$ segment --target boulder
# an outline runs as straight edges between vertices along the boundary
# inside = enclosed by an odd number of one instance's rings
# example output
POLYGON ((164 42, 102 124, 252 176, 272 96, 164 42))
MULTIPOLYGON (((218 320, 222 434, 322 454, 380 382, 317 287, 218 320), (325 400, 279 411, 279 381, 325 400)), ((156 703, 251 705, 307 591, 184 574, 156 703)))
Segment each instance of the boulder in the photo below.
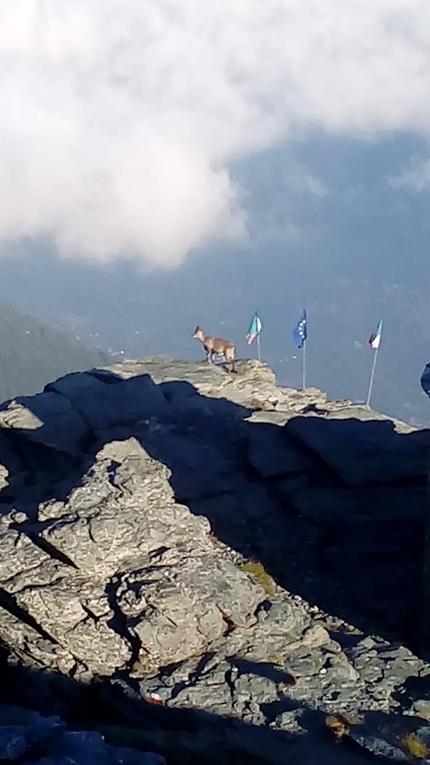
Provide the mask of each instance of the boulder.
MULTIPOLYGON (((135 438, 120 442, 111 442, 96 454, 94 465, 83 478, 82 485, 72 490, 61 509, 55 503, 55 515, 62 517, 46 525, 39 536, 78 569, 88 574, 96 573, 105 576, 115 573, 122 562, 134 557, 146 556, 163 547, 182 544, 187 551, 192 544, 195 550, 207 545, 207 538, 210 527, 206 519, 194 517, 187 508, 175 502, 169 480, 169 470, 162 464, 151 458, 135 438)), ((44 505, 42 518, 46 518, 49 505, 44 505)))
POLYGON ((223 634, 233 627, 249 627, 256 622, 255 611, 266 595, 263 588, 230 562, 220 557, 214 548, 205 555, 183 556, 180 551, 166 551, 152 565, 121 577, 117 594, 119 607, 130 623, 130 631, 138 637, 140 643, 139 660, 142 670, 149 671, 188 659, 209 650, 223 634))
POLYGON ((36 765, 58 765, 62 763, 73 763, 79 765, 165 765, 164 757, 150 753, 138 753, 130 749, 114 747, 107 744, 100 733, 84 730, 80 731, 70 730, 58 716, 47 718, 40 715, 36 712, 31 713, 27 710, 3 705, 0 709, 0 760, 6 762, 26 763, 30 762, 36 765))
POLYGON ((20 397, 12 401, 0 405, 0 427, 17 435, 24 440, 47 447, 56 451, 62 452, 72 457, 76 457, 81 454, 82 446, 82 440, 88 432, 87 426, 78 411, 63 397, 51 392, 47 392, 28 397, 20 397))
POLYGON ((349 411, 333 412, 330 418, 322 419, 313 415, 289 419, 285 429, 288 435, 313 451, 339 478, 345 484, 353 487, 378 483, 388 484, 394 482, 420 479, 424 483, 427 473, 427 457, 429 445, 429 431, 417 431, 403 424, 399 425, 387 417, 356 408, 350 407, 349 411))
POLYGON ((145 374, 124 379, 113 374, 105 378, 110 383, 102 382, 90 373, 72 373, 46 386, 45 390, 59 393, 71 403, 82 418, 93 431, 110 429, 116 426, 131 423, 135 423, 150 417, 161 419, 169 417, 169 406, 165 398, 149 376, 145 374))

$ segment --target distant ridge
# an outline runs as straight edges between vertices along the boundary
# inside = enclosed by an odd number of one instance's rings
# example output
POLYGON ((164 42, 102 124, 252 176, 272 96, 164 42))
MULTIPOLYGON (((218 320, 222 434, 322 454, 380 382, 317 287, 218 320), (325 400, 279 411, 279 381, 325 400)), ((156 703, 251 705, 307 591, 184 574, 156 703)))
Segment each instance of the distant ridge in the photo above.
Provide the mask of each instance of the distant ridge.
POLYGON ((21 395, 30 395, 41 391, 48 382, 69 372, 87 369, 93 366, 104 365, 112 361, 112 357, 100 350, 90 349, 70 333, 46 325, 29 315, 23 314, 8 306, 0 305, 0 402, 21 395))

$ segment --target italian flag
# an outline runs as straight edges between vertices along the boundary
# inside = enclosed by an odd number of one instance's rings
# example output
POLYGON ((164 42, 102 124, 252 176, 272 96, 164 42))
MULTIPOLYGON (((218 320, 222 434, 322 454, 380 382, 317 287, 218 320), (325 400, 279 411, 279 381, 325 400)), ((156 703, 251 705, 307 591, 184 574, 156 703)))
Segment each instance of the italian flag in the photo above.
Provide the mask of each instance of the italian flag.
POLYGON ((256 311, 252 318, 246 339, 248 344, 249 345, 253 344, 252 343, 261 332, 262 328, 262 323, 256 311))
POLYGON ((368 341, 369 346, 377 351, 378 347, 379 349, 382 332, 383 321, 379 321, 376 331, 371 335, 368 341))

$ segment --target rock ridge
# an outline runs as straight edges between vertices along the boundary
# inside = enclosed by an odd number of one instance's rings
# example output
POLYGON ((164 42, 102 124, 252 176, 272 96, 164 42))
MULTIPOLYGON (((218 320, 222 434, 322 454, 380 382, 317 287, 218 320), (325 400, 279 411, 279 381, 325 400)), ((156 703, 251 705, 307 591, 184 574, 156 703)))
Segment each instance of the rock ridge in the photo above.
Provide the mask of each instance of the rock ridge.
MULTIPOLYGON (((33 397, 19 397, 0 406, 0 639, 5 655, 1 702, 35 709, 49 721, 53 714, 102 734, 108 747, 125 744, 176 765, 197 757, 199 762, 336 763, 368 762, 375 756, 404 763, 430 760, 430 666, 417 652, 429 434, 348 401, 331 401, 316 387, 302 391, 279 387, 271 369, 257 361, 238 362, 236 375, 227 373, 221 366, 153 357, 67 375, 33 397), (95 692, 98 713, 79 712, 95 692)), ((0 708, 0 750, 6 730, 0 708)), ((15 761, 28 762, 25 748, 15 761)))

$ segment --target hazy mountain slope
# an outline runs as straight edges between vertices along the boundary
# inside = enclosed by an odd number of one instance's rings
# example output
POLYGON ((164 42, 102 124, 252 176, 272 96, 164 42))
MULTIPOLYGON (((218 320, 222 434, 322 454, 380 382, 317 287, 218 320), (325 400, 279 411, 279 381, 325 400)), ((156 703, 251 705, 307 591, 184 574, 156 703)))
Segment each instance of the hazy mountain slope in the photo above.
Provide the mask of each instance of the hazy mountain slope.
POLYGON ((91 350, 71 334, 42 324, 33 317, 19 313, 10 307, 0 306, 0 362, 1 366, 0 383, 0 401, 20 395, 32 394, 42 390, 46 383, 68 372, 87 369, 97 365, 109 363, 109 355, 99 350, 91 350))
POLYGON ((249 215, 249 240, 230 243, 216 241, 190 253, 182 267, 171 271, 148 271, 125 259, 106 265, 57 258, 47 241, 23 242, 0 249, 2 272, 0 300, 8 301, 13 294, 15 305, 49 323, 60 322, 88 343, 123 352, 130 358, 160 355, 189 359, 202 358, 202 348, 190 337, 197 322, 208 332, 236 340, 239 357, 255 357, 256 348, 246 346, 245 336, 253 313, 257 308, 265 325, 261 341, 263 357, 275 371, 281 385, 300 385, 300 361, 292 337, 292 329, 304 304, 309 315, 308 383, 325 389, 330 396, 362 400, 366 397, 373 355, 366 342, 379 320, 384 319, 384 331, 371 404, 380 411, 420 425, 429 423, 429 401, 420 389, 420 375, 430 356, 430 275, 428 249, 430 238, 430 188, 415 189, 396 181, 408 167, 418 167, 425 162, 427 147, 411 135, 388 135, 379 141, 353 141, 347 138, 330 139, 319 134, 302 141, 293 141, 238 163, 233 176, 247 192, 244 204, 249 215))

